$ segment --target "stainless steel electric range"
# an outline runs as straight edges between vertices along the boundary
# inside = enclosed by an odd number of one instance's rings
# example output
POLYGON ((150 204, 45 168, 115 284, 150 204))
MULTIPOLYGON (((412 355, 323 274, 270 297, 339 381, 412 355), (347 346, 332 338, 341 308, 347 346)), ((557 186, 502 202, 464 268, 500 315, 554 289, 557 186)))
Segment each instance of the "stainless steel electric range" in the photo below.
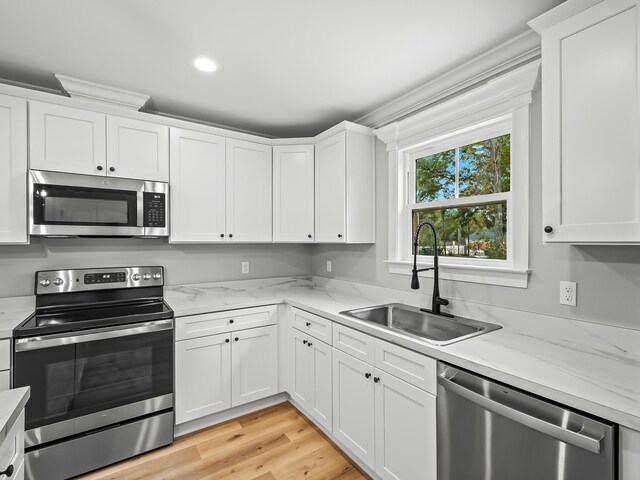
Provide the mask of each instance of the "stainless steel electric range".
POLYGON ((26 407, 26 477, 33 480, 49 480, 66 479, 168 444, 173 443, 173 371, 173 312, 163 301, 163 267, 125 267, 114 268, 44 271, 36 273, 36 313, 14 330, 13 387, 31 386, 31 397, 26 407))

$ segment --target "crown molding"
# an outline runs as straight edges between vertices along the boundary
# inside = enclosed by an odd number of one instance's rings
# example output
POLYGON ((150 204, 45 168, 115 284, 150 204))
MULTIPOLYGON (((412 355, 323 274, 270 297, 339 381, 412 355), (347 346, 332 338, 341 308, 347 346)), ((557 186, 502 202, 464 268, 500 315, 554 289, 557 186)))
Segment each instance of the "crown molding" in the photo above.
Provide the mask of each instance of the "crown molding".
POLYGON ((73 98, 79 98, 94 103, 112 105, 138 111, 147 104, 150 99, 149 95, 139 93, 96 83, 74 78, 59 74, 54 74, 64 90, 73 98))
POLYGON ((540 58, 540 38, 533 30, 528 31, 504 43, 432 80, 400 97, 355 120, 355 122, 378 129, 388 124, 414 114, 448 98, 452 97, 477 86, 499 75, 540 58))
POLYGON ((546 29, 571 17, 604 0, 568 0, 563 3, 528 22, 528 25, 539 34, 546 29))

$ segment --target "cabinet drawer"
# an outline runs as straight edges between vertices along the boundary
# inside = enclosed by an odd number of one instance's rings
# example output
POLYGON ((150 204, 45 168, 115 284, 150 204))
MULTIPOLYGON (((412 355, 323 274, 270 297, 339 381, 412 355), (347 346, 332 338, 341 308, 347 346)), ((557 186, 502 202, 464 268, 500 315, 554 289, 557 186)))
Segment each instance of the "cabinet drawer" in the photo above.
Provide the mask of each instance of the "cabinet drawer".
POLYGON ((10 373, 9 369, 4 371, 0 371, 0 391, 8 390, 10 385, 10 373))
POLYGON ((181 317, 176 319, 176 341, 206 336, 257 327, 275 324, 277 320, 277 306, 273 306, 242 309, 219 312, 181 317))
POLYGON ((355 357, 372 365, 374 364, 374 337, 337 323, 333 325, 333 346, 355 357))
POLYGON ((11 341, 8 339, 4 340, 0 340, 0 370, 8 370, 10 367, 10 345, 11 341))
POLYGON ((23 410, 0 447, 0 471, 4 471, 9 465, 13 465, 17 471, 23 461, 24 453, 24 423, 25 415, 23 410))
POLYGON ((293 311, 293 326, 298 329, 312 336, 329 344, 332 342, 332 321, 308 312, 294 308, 293 311))
POLYGON ((437 369, 436 360, 415 352, 379 339, 375 339, 375 365, 376 367, 401 379, 434 395, 436 394, 437 369))

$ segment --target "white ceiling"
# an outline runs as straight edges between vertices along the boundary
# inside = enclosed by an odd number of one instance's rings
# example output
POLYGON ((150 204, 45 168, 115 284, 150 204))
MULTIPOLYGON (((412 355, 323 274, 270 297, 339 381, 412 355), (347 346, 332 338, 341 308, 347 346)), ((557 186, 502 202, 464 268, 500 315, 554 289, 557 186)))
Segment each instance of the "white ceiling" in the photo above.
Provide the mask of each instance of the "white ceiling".
POLYGON ((562 2, 556 0, 137 0, 0 0, 0 77, 46 87, 59 88, 53 72, 152 95, 151 109, 275 136, 311 136, 342 120, 357 118, 487 50, 527 30, 526 21, 562 2), (211 56, 222 65, 222 72, 205 75, 193 69, 192 62, 197 55, 211 56))

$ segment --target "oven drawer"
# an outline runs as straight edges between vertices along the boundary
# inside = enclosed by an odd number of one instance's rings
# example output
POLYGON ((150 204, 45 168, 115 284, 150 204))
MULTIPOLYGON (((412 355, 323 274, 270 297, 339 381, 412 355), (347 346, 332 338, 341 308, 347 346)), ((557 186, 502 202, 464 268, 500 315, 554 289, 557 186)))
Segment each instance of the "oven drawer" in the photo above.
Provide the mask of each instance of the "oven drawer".
POLYGON ((0 370, 8 370, 10 367, 10 345, 11 341, 8 339, 4 340, 0 340, 0 370))
POLYGON ((273 305, 265 307, 258 307, 224 311, 220 312, 187 316, 181 317, 175 319, 175 329, 176 341, 212 335, 251 328, 276 324, 277 320, 277 305, 273 305))
MULTIPOLYGON (((9 433, 0 447, 0 471, 6 470, 9 465, 13 465, 14 469, 14 473, 11 478, 12 479, 17 478, 16 474, 23 461, 24 453, 24 427, 25 415, 23 411, 17 419, 9 433)), ((4 476, 0 475, 0 479, 4 480, 4 476)))
POLYGON ((332 328, 333 322, 327 319, 311 313, 295 308, 293 308, 293 326, 299 330, 327 343, 332 344, 332 328))

